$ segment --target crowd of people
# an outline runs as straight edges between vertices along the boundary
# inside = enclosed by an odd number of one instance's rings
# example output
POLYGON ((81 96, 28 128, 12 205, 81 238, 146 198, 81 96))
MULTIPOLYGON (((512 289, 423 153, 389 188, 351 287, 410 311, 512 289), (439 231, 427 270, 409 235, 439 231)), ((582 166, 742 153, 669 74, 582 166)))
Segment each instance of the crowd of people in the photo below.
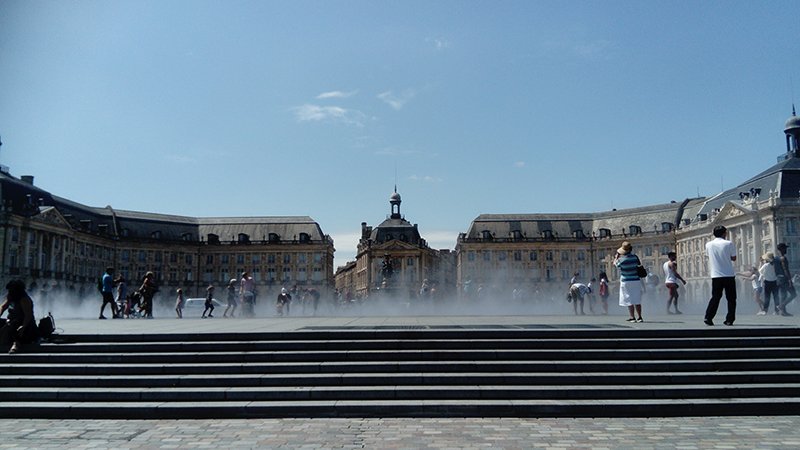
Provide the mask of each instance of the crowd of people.
MULTIPOLYGON (((714 239, 706 244, 711 282, 711 296, 706 307, 703 322, 711 327, 724 294, 727 302, 727 312, 723 323, 731 327, 736 319, 737 298, 735 276, 751 282, 753 298, 758 307, 758 315, 767 315, 772 305, 774 315, 791 316, 787 307, 797 296, 794 284, 800 282, 800 275, 791 275, 787 255, 787 245, 782 243, 777 246, 778 255, 768 251, 761 257, 759 266, 735 274, 733 265, 737 258, 735 246, 728 240, 726 227, 718 226, 713 231, 714 239)), ((105 312, 107 305, 113 318, 153 318, 153 300, 159 289, 153 272, 147 272, 135 289, 129 289, 124 276, 114 277, 114 267, 108 267, 97 282, 101 297, 99 319, 106 319, 105 312)), ((645 269, 629 242, 623 242, 616 252, 613 263, 619 272, 618 305, 626 309, 628 322, 643 322, 642 300, 646 291, 657 292, 660 286, 659 275, 645 269)), ((32 298, 22 280, 13 280, 6 285, 7 294, 0 308, 0 316, 7 312, 7 319, 0 318, 0 343, 10 345, 10 352, 15 353, 24 345, 38 339, 32 298)), ((576 272, 570 280, 566 297, 575 315, 584 315, 587 302, 590 314, 608 314, 608 298, 612 295, 607 274, 602 272, 587 283, 581 282, 580 273, 576 272)), ((247 271, 238 278, 232 278, 225 287, 226 303, 222 318, 254 317, 259 294, 256 283, 247 271)), ((317 315, 322 305, 320 292, 313 287, 305 288, 295 286, 281 288, 273 304, 275 316, 317 315)), ((669 252, 661 268, 664 279, 663 290, 666 294, 666 314, 683 314, 679 307, 680 288, 687 283, 678 270, 676 252, 669 252)), ((390 300, 391 290, 386 288, 370 301, 336 289, 324 306, 327 313, 337 309, 349 309, 390 300)), ((427 306, 443 303, 436 283, 423 280, 415 299, 404 304, 427 306)), ((489 298, 486 287, 480 284, 473 290, 470 282, 464 284, 465 302, 489 299, 496 305, 496 297, 489 298)), ((208 285, 200 318, 213 318, 216 305, 215 285, 208 285)), ((187 301, 182 288, 176 290, 175 313, 177 318, 183 318, 187 301)), ((544 296, 539 292, 528 293, 516 287, 511 293, 511 299, 520 302, 544 296)))

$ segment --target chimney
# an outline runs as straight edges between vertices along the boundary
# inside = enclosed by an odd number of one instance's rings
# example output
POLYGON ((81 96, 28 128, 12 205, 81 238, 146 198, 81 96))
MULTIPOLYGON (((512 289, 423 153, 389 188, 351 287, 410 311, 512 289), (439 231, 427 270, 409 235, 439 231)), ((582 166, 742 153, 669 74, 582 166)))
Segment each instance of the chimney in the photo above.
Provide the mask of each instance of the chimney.
POLYGON ((23 182, 32 186, 34 185, 34 176, 30 175, 22 175, 20 178, 22 182, 23 182))

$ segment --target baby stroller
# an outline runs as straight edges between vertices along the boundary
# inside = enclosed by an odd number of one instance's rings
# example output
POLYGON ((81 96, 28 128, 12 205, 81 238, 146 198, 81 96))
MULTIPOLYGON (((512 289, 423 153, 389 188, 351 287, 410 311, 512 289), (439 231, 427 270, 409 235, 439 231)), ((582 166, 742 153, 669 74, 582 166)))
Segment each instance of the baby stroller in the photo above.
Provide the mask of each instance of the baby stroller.
POLYGON ((137 290, 127 296, 126 301, 125 310, 125 317, 130 318, 139 318, 143 317, 141 301, 141 295, 137 290))

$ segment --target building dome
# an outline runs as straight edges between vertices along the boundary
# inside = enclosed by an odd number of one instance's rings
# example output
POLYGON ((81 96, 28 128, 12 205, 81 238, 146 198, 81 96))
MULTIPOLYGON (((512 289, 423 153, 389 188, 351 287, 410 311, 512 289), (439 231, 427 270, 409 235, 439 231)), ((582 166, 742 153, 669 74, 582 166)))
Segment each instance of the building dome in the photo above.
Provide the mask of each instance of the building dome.
POLYGON ((791 130, 795 130, 800 129, 800 117, 797 116, 793 114, 786 122, 784 131, 787 132, 791 130))
POLYGON ((401 198, 400 194, 395 191, 390 197, 390 202, 400 202, 401 200, 401 198))

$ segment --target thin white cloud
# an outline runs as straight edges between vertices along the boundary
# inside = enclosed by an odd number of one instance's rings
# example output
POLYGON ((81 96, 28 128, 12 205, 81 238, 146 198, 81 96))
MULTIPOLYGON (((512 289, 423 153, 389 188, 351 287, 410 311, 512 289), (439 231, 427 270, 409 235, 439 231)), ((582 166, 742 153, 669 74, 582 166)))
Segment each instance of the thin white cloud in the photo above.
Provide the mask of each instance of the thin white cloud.
POLYGON ((353 96, 358 92, 357 90, 345 92, 336 90, 338 91, 334 91, 326 92, 322 93, 317 96, 316 99, 322 99, 343 98, 347 98, 353 96))
POLYGON ((422 236, 427 242, 430 247, 436 249, 454 249, 458 237, 459 231, 440 230, 426 231, 424 229, 420 231, 422 236))
POLYGON ((363 126, 366 116, 361 112, 357 110, 348 109, 336 106, 325 106, 310 104, 306 104, 298 107, 292 108, 296 118, 300 122, 321 122, 325 121, 343 123, 350 125, 363 126))
POLYGON ((394 94, 393 91, 386 91, 382 93, 378 94, 377 99, 378 98, 396 110, 402 109, 409 101, 415 97, 416 93, 413 89, 407 89, 398 95, 394 94))
POLYGON ((525 167, 526 163, 523 161, 518 161, 513 164, 515 168, 521 168, 525 167))
POLYGON ((421 176, 416 175, 412 175, 408 177, 409 180, 430 183, 439 183, 443 181, 443 179, 441 178, 427 175, 421 176))
POLYGON ((442 51, 446 49, 450 48, 451 44, 448 40, 441 38, 426 38, 426 42, 432 45, 438 51, 442 51))

